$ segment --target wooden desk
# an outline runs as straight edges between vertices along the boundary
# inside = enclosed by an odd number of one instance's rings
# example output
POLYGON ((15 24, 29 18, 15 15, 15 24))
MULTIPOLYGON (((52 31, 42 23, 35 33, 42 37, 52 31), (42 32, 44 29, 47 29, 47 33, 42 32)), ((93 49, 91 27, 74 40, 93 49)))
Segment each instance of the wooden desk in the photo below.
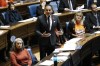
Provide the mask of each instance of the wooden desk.
MULTIPOLYGON (((80 44, 83 47, 80 49, 71 52, 71 57, 70 58, 72 59, 69 61, 69 59, 65 61, 66 62, 58 63, 58 66, 67 66, 68 65, 68 66, 78 66, 78 65, 80 66, 79 64, 81 63, 84 63, 85 64, 83 60, 86 60, 87 57, 90 56, 91 57, 90 55, 91 55, 91 54, 95 48, 96 49, 98 47, 99 49, 98 50, 100 50, 100 44, 99 43, 100 43, 100 34, 88 34, 88 35, 86 35, 85 39, 81 39, 80 41, 78 41, 78 44, 80 44), (95 41, 99 41, 97 42, 98 44, 94 44, 95 41), (72 65, 69 65, 70 62, 72 63, 72 65), (62 65, 65 64, 65 65, 62 65), (96 45, 94 46, 94 45, 96 45), (99 39, 98 38, 99 38, 99 39), (98 46, 99 45, 99 46, 98 46)), ((52 54, 51 55, 44 58, 43 60, 42 60, 39 63, 34 66, 41 66, 38 64, 46 60, 49 60, 53 54, 52 54)), ((97 51, 97 50, 96 50, 97 51)), ((89 61, 89 60, 88 60, 89 61)), ((53 65, 52 66, 53 66, 53 65)))
POLYGON ((0 32, 3 31, 2 35, 1 33, 0 36, 0 50, 7 47, 8 43, 7 42, 7 38, 8 30, 0 30, 0 32))

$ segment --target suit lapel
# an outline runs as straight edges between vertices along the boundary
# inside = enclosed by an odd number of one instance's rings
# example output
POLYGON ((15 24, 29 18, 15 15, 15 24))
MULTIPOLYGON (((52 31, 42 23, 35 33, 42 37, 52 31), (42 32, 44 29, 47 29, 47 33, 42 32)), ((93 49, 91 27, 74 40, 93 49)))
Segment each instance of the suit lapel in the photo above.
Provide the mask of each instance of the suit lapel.
POLYGON ((47 20, 46 15, 43 15, 43 23, 46 29, 48 28, 47 20))
POLYGON ((52 16, 52 22, 51 31, 54 26, 55 20, 55 19, 53 15, 52 16))

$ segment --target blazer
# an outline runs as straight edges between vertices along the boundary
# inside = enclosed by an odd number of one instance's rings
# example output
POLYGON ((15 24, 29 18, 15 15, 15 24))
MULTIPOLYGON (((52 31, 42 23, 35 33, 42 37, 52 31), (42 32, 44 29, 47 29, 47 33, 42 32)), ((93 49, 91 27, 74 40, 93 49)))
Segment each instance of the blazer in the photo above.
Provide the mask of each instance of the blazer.
MULTIPOLYGON (((75 36, 71 34, 76 34, 75 29, 75 25, 74 21, 70 21, 68 27, 68 29, 67 33, 68 33, 70 37, 69 38, 71 39, 75 37, 75 36)), ((81 26, 85 27, 84 24, 81 26)))
POLYGON ((37 20, 36 32, 39 36, 39 44, 43 46, 46 45, 48 45, 48 39, 53 47, 56 43, 56 38, 55 29, 59 30, 62 29, 59 21, 58 17, 54 15, 50 15, 52 16, 52 26, 50 31, 49 28, 47 24, 47 20, 46 15, 42 14, 44 15, 39 16, 37 20), (51 33, 51 36, 46 38, 47 37, 42 37, 42 32, 43 34, 46 30, 46 33, 51 33))
POLYGON ((17 10, 11 10, 13 11, 9 10, 8 10, 5 15, 5 21, 6 21, 5 25, 15 23, 23 19, 22 18, 22 17, 17 10))
POLYGON ((93 0, 89 0, 87 5, 87 0, 85 0, 85 7, 83 8, 90 9, 91 7, 92 2, 93 4, 93 0))
MULTIPOLYGON (((93 26, 97 26, 97 20, 92 11, 91 13, 87 13, 87 15, 86 15, 84 24, 86 28, 86 32, 94 32, 95 30, 94 31, 93 26)), ((100 13, 98 12, 97 11, 97 16, 99 24, 100 26, 100 13)))
POLYGON ((100 7, 100 0, 97 0, 97 6, 100 7))
MULTIPOLYGON (((60 0, 59 7, 58 8, 58 12, 63 12, 64 10, 64 8, 69 8, 68 0, 60 0)), ((76 7, 76 0, 71 0, 72 2, 73 9, 77 8, 76 7)))
POLYGON ((43 10, 41 5, 40 5, 38 6, 37 7, 36 12, 37 16, 43 15, 44 14, 44 10, 43 10))
MULTIPOLYGON (((85 8, 90 9, 92 4, 94 0, 89 0, 88 5, 87 4, 87 0, 85 0, 85 8)), ((99 6, 100 6, 100 0, 97 0, 97 1, 96 5, 99 6)))

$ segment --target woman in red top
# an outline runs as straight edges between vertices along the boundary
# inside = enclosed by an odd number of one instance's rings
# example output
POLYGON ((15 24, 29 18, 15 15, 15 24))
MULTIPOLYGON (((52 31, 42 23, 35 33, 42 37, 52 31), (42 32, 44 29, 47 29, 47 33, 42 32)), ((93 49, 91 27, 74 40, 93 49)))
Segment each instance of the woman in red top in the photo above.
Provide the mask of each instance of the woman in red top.
POLYGON ((32 60, 30 55, 28 51, 26 51, 28 50, 24 48, 24 44, 22 39, 20 38, 16 38, 12 46, 12 51, 11 49, 10 55, 11 65, 14 66, 31 66, 32 64, 32 60))
POLYGON ((0 7, 6 7, 8 2, 13 2, 13 0, 0 0, 0 7))

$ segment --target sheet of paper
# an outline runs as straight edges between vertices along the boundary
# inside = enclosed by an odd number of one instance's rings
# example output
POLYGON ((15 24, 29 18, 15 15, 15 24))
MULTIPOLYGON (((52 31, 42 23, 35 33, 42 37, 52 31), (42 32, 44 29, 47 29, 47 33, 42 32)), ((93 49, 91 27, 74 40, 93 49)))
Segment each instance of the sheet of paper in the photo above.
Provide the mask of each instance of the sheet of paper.
POLYGON ((36 17, 32 17, 34 18, 30 18, 25 20, 18 21, 21 22, 25 22, 36 21, 38 19, 36 17))
POLYGON ((54 13, 54 15, 61 15, 63 13, 54 13))
POLYGON ((1 29, 9 29, 10 27, 10 25, 5 26, 7 25, 3 26, 0 26, 1 29))
POLYGON ((83 38, 74 38, 70 40, 65 42, 65 43, 63 48, 60 48, 61 51, 74 50, 77 48, 77 44, 76 43, 81 39, 83 38))
POLYGON ((56 55, 65 56, 69 56, 70 54, 70 52, 62 52, 56 55))
POLYGON ((100 8, 100 7, 96 7, 99 8, 100 8))
POLYGON ((100 34, 100 31, 95 31, 97 32, 93 32, 99 34, 100 34))
POLYGON ((78 12, 82 10, 69 10, 73 12, 78 12))
POLYGON ((45 60, 45 61, 39 64, 39 65, 50 66, 54 63, 52 60, 45 60))

